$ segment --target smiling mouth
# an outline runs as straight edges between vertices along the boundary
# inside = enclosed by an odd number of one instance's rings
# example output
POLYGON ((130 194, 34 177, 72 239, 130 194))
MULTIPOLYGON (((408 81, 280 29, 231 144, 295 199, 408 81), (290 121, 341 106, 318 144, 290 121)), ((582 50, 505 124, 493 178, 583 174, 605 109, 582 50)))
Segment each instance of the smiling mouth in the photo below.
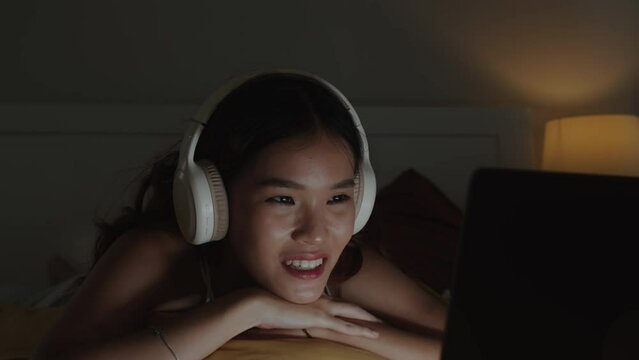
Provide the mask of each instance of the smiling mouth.
POLYGON ((297 270, 312 270, 320 266, 325 262, 325 258, 319 258, 321 259, 311 260, 288 260, 284 262, 285 265, 297 270))
POLYGON ((301 279, 308 280, 316 279, 322 275, 324 271, 327 260, 327 258, 322 258, 314 260, 289 260, 282 262, 283 266, 289 274, 301 279))

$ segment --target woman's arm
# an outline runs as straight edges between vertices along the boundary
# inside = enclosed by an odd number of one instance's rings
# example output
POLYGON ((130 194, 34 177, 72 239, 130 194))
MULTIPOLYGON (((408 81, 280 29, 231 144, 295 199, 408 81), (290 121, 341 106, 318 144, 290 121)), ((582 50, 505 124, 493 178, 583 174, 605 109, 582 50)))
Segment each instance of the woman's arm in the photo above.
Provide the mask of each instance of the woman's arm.
MULTIPOLYGON (((366 350, 389 359, 439 359, 440 355, 443 337, 443 332, 432 331, 426 332, 412 332, 396 328, 388 324, 367 321, 349 318, 344 318, 345 321, 361 325, 378 332, 378 337, 373 339, 365 337, 347 335, 323 328, 312 328, 306 329, 313 338, 323 339, 341 343, 366 350)), ((298 337, 307 337, 301 330, 293 329, 261 329, 253 328, 243 334, 243 338, 252 339, 264 339, 279 338, 283 336, 298 337)))
MULTIPOLYGON (((366 350, 389 359, 440 359, 443 336, 443 331, 421 329, 417 331, 409 331, 397 328, 385 323, 367 321, 349 318, 343 318, 343 320, 369 328, 378 332, 378 338, 371 338, 347 335, 323 328, 312 328, 306 329, 312 337, 341 343, 366 350)), ((254 328, 242 334, 247 339, 261 339, 278 338, 282 336, 303 337, 307 336, 301 330, 293 329, 258 329, 254 328)))
POLYGON ((375 339, 345 335, 327 329, 317 328, 308 329, 310 335, 314 337, 321 338, 342 343, 366 350, 390 359, 397 359, 406 360, 417 359, 422 360, 439 359, 441 351, 442 341, 442 335, 425 335, 401 330, 384 323, 371 322, 354 319, 346 319, 351 322, 371 328, 379 333, 379 337, 375 339))
POLYGON ((207 356, 234 336, 256 325, 255 313, 249 302, 243 301, 245 294, 239 293, 219 298, 213 303, 200 306, 173 315, 171 321, 162 321, 152 309, 166 296, 167 287, 177 280, 170 275, 185 267, 185 261, 191 262, 192 247, 182 240, 162 231, 136 230, 123 235, 107 252, 87 277, 66 308, 63 314, 40 345, 35 355, 35 359, 66 358, 116 359, 173 358, 170 351, 148 326, 153 325, 160 327, 166 341, 181 359, 200 359, 207 356))
POLYGON ((444 301, 422 287, 414 280, 406 275, 393 264, 368 245, 361 245, 363 261, 362 266, 358 273, 340 285, 341 298, 346 301, 360 306, 397 327, 413 332, 413 329, 428 329, 443 331, 445 326, 447 311, 447 307, 444 301))
POLYGON ((365 320, 362 326, 351 326, 355 320, 367 319, 374 320, 373 316, 356 306, 348 306, 325 299, 321 299, 311 304, 302 305, 289 303, 261 289, 246 288, 217 299, 212 303, 166 317, 158 317, 156 321, 152 320, 149 325, 159 325, 171 351, 159 338, 154 336, 150 328, 145 328, 120 337, 82 344, 60 353, 40 352, 35 359, 147 359, 173 359, 172 350, 179 359, 201 359, 205 358, 233 338, 251 328, 266 327, 275 327, 283 331, 299 331, 303 328, 312 328, 326 330, 351 337, 361 337, 370 336, 370 328, 365 320), (349 317, 342 319, 330 314, 341 314, 349 317))
POLYGON ((361 246, 363 259, 362 266, 359 272, 340 286, 341 295, 344 300, 358 305, 383 319, 386 323, 371 323, 349 318, 348 321, 367 326, 379 332, 380 336, 376 339, 354 338, 322 329, 310 329, 311 335, 320 337, 362 348, 391 359, 438 359, 440 356, 447 309, 443 301, 421 287, 373 249, 366 245, 361 246))
POLYGON ((249 301, 243 301, 241 293, 237 292, 217 299, 213 302, 184 312, 172 317, 170 321, 165 321, 158 327, 171 350, 164 343, 160 338, 154 335, 151 329, 146 327, 120 336, 71 346, 60 353, 53 354, 41 350, 34 359, 165 359, 169 360, 173 359, 172 350, 180 360, 205 358, 235 336, 252 327, 257 325, 257 313, 249 301))

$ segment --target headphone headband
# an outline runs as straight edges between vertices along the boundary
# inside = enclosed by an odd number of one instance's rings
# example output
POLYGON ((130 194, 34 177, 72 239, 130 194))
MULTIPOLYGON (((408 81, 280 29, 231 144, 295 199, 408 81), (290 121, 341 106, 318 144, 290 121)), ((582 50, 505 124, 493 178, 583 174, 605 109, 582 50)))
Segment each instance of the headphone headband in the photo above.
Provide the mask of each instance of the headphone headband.
POLYGON ((295 75, 312 80, 318 83, 329 90, 337 97, 349 113, 361 135, 363 158, 368 158, 369 154, 368 145, 363 127, 359 118, 353 107, 349 101, 337 88, 327 81, 313 74, 297 70, 287 69, 279 69, 270 71, 259 71, 236 77, 231 79, 225 83, 207 98, 204 103, 200 106, 195 115, 189 122, 180 151, 180 156, 178 162, 178 168, 184 169, 189 161, 193 161, 196 146, 203 128, 224 98, 245 83, 261 76, 276 74, 295 75))

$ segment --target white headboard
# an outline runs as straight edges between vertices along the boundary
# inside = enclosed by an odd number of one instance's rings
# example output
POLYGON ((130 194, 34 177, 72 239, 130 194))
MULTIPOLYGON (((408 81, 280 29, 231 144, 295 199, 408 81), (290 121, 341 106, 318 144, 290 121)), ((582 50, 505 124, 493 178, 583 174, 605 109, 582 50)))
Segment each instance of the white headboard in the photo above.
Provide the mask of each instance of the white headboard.
MULTIPOLYGON (((113 215, 133 193, 135 186, 126 187, 143 168, 171 145, 180 140, 185 121, 196 109, 198 105, 118 105, 0 104, 0 158, 2 162, 2 185, 0 189, 2 216, 0 220, 4 237, 0 250, 0 285, 26 291, 47 286, 46 263, 51 256, 60 255, 79 268, 84 270, 89 265, 95 237, 94 216, 113 215)), ((401 171, 412 167, 430 179, 460 207, 464 208, 466 189, 473 170, 480 166, 493 166, 529 168, 533 166, 531 131, 527 111, 519 109, 389 107, 356 106, 369 139, 372 160, 378 179, 378 188, 388 183, 401 171)))

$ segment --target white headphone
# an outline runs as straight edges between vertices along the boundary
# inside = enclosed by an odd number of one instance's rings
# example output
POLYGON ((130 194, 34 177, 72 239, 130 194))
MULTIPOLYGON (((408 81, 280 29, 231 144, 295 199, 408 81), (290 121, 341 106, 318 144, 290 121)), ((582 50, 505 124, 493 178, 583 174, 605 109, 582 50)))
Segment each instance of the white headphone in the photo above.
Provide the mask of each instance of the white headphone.
POLYGON ((376 178, 370 162, 367 139, 359 118, 353 107, 343 94, 330 83, 312 74, 294 70, 276 70, 265 72, 258 72, 232 79, 217 90, 205 101, 187 127, 181 144, 177 166, 173 182, 173 199, 175 212, 179 227, 186 240, 195 245, 220 240, 225 237, 228 229, 229 219, 228 201, 226 191, 221 176, 213 163, 206 160, 194 161, 195 149, 202 130, 222 100, 230 93, 249 80, 260 76, 272 74, 290 74, 304 77, 318 83, 335 95, 349 112, 360 135, 363 155, 361 164, 355 180, 355 215, 354 234, 364 227, 372 212, 376 194, 376 178))

